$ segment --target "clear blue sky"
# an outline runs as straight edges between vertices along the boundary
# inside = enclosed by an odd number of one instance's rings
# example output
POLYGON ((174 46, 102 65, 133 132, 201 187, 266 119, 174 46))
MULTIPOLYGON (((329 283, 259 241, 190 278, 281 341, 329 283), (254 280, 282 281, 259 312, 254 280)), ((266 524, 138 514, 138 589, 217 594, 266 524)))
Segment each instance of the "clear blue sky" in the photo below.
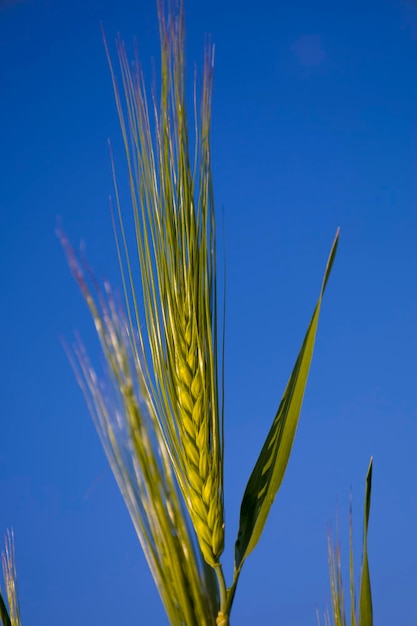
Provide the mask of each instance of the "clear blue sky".
MULTIPOLYGON (((240 501, 248 477, 275 412, 318 295, 326 258, 337 226, 342 227, 339 252, 325 298, 311 374, 292 458, 260 545, 246 563, 236 598, 232 623, 241 626, 257 623, 293 626, 315 624, 315 605, 323 611, 329 599, 325 533, 338 504, 342 547, 347 558, 349 492, 353 489, 356 562, 359 566, 364 480, 370 454, 374 455, 374 483, 369 543, 376 626, 416 626, 417 550, 417 126, 417 6, 400 0, 338 2, 213 0, 204 3, 186 0, 187 51, 191 82, 194 62, 201 66, 205 32, 217 45, 212 127, 216 207, 224 212, 227 255, 226 462, 227 549, 223 558, 229 582, 240 501)), ((20 0, 0 0, 0 356, 0 535, 14 526, 24 626, 166 624, 164 611, 60 341, 78 331, 99 360, 93 327, 53 231, 59 218, 73 243, 86 242, 88 258, 99 275, 118 281, 108 204, 112 187, 107 137, 120 155, 119 129, 99 25, 101 20, 110 43, 119 32, 130 45, 135 35, 148 79, 160 49, 154 0, 20 0)))

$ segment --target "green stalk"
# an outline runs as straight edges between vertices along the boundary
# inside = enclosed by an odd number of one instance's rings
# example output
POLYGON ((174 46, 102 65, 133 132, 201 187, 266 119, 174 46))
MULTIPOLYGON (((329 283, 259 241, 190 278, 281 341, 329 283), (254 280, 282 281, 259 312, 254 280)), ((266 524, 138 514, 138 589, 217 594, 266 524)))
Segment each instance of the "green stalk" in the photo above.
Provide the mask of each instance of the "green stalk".
POLYGON ((214 569, 215 573, 216 573, 220 596, 220 606, 218 615, 216 621, 216 626, 228 626, 229 622, 229 617, 230 607, 228 610, 227 601, 227 590, 224 575, 223 569, 221 563, 217 564, 214 569))

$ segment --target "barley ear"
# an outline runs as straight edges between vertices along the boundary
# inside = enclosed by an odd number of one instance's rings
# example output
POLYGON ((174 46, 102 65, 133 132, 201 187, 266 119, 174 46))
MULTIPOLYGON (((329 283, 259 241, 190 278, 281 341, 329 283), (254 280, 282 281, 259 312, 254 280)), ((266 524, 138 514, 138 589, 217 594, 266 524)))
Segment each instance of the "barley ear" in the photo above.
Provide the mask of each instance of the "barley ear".
MULTIPOLYGON (((338 529, 336 524, 336 538, 333 540, 330 530, 327 536, 328 560, 330 586, 333 624, 335 626, 346 626, 346 616, 344 590, 342 575, 341 548, 338 529)), ((327 612, 327 620, 330 625, 330 618, 327 612)))
POLYGON ((91 312, 106 364, 106 374, 100 379, 91 365, 82 343, 78 340, 69 356, 82 389, 108 459, 127 507, 171 624, 175 626, 210 626, 214 623, 218 608, 218 595, 214 571, 206 565, 196 542, 173 474, 169 457, 147 384, 139 345, 129 331, 129 325, 108 284, 102 289, 91 274, 89 279, 62 232, 60 236, 71 269, 91 312))
POLYGON ((115 231, 131 333, 138 336, 144 358, 147 383, 174 471, 206 562, 213 567, 218 563, 224 543, 223 484, 223 421, 221 377, 217 353, 218 335, 216 275, 216 238, 211 167, 210 134, 214 50, 210 45, 206 47, 200 108, 195 97, 194 154, 190 154, 185 85, 184 18, 182 1, 178 15, 165 17, 162 3, 158 2, 161 45, 161 79, 159 104, 154 93, 149 107, 143 76, 138 69, 131 70, 123 44, 117 44, 124 99, 120 94, 115 71, 109 58, 126 155, 136 239, 135 246, 127 235, 126 218, 121 209, 116 177, 115 182, 117 213, 115 231), (136 280, 135 259, 139 266, 139 281, 136 280), (146 332, 139 313, 143 308, 146 332))
POLYGON ((14 542, 14 538, 13 531, 8 531, 5 540, 5 549, 2 555, 3 578, 4 578, 9 609, 9 614, 3 598, 0 592, 0 618, 3 626, 21 626, 19 605, 17 583, 17 577, 15 561, 14 542))

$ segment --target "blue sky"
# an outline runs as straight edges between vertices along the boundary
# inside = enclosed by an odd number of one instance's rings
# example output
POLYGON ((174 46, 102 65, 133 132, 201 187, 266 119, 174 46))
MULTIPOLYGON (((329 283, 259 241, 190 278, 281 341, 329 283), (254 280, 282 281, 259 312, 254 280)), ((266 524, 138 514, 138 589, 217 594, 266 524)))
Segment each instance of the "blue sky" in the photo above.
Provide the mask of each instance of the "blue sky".
MULTIPOLYGON (((415 595, 417 580, 417 454, 417 106, 417 6, 400 0, 341 3, 299 0, 292 2, 217 0, 206 3, 186 1, 187 54, 191 86, 194 61, 201 67, 205 33, 211 33, 216 49, 212 136, 215 197, 219 213, 224 212, 227 272, 226 407, 226 576, 230 579, 240 500, 247 480, 279 402, 317 298, 327 255, 337 227, 341 227, 340 247, 322 311, 315 355, 297 437, 285 481, 274 505, 261 542, 244 567, 233 610, 233 624, 315 625, 315 607, 324 610, 329 599, 325 534, 338 506, 342 548, 347 558, 349 492, 353 490, 356 566, 360 559, 364 481, 370 455, 374 455, 374 481, 369 542, 376 625, 417 626, 415 595)), ((85 243, 88 258, 99 275, 119 284, 107 198, 112 190, 107 137, 121 156, 118 124, 100 30, 100 20, 111 43, 119 32, 129 45, 135 36, 148 80, 159 51, 156 9, 152 0, 73 0, 3 0, 0 4, 0 199, 1 359, 0 535, 14 526, 23 623, 32 626, 83 624, 165 624, 164 611, 60 341, 78 330, 98 361, 99 356, 89 315, 68 270, 54 230, 59 221, 74 244, 85 243)))

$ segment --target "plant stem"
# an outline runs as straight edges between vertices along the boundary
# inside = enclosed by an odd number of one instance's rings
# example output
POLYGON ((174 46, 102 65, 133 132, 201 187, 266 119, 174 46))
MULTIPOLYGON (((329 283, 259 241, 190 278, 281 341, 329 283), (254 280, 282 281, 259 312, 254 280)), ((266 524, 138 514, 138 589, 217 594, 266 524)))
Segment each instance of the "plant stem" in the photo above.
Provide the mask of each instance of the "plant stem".
POLYGON ((225 611, 227 615, 230 615, 231 609, 235 594, 238 581, 240 574, 241 569, 240 567, 237 571, 235 568, 233 581, 231 586, 227 591, 226 607, 225 611))
POLYGON ((214 568, 218 581, 219 590, 220 596, 220 606, 218 615, 216 621, 216 626, 229 626, 229 617, 227 605, 227 593, 226 584, 224 576, 223 569, 221 563, 218 563, 214 568))

